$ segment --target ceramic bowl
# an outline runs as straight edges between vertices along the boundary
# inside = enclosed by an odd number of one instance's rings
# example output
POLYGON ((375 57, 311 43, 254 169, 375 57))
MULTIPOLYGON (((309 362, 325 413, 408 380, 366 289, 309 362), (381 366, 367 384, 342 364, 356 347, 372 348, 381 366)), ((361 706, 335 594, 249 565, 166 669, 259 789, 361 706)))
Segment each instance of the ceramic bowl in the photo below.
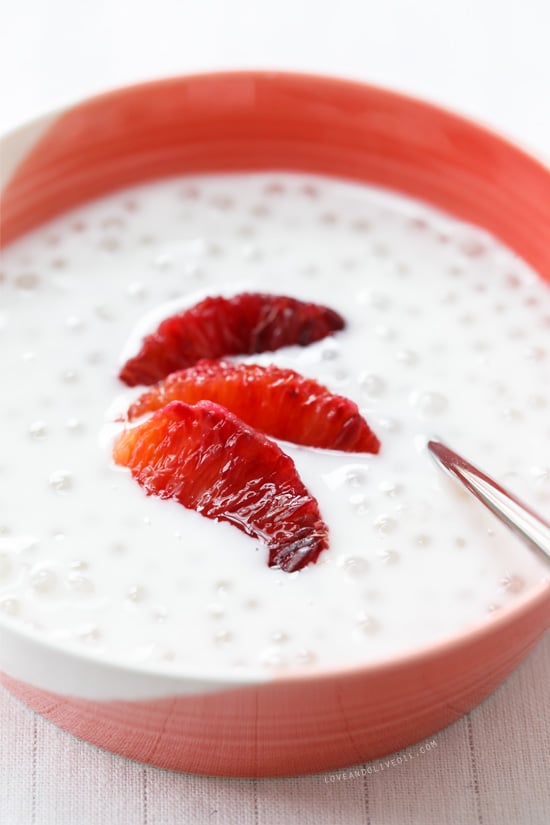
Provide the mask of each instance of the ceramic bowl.
MULTIPOLYGON (((202 172, 280 170, 318 173, 385 186, 422 200, 492 232, 550 282, 550 170, 514 146, 481 127, 431 105, 370 86, 327 78, 270 72, 237 72, 175 78, 114 91, 41 119, 5 137, 3 148, 2 244, 7 243, 63 211, 115 189, 157 177, 202 172)), ((214 680, 196 674, 151 672, 67 652, 7 623, 0 625, 0 680, 17 697, 58 726, 98 746, 139 761, 181 771, 230 776, 275 776, 315 772, 366 761, 417 742, 455 721, 490 694, 510 674, 550 625, 550 581, 545 581, 472 630, 384 663, 276 678, 255 684, 234 678, 214 680)))

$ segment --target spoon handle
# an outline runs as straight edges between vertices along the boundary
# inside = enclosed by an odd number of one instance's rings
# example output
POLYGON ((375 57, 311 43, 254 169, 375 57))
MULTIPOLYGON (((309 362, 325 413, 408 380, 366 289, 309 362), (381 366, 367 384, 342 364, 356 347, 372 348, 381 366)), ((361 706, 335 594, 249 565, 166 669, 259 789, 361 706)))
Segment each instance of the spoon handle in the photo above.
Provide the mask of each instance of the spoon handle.
POLYGON ((430 440, 427 445, 432 455, 441 467, 461 482, 463 486, 496 515, 499 520, 503 523, 546 560, 550 560, 550 523, 545 520, 494 480, 439 441, 430 440))

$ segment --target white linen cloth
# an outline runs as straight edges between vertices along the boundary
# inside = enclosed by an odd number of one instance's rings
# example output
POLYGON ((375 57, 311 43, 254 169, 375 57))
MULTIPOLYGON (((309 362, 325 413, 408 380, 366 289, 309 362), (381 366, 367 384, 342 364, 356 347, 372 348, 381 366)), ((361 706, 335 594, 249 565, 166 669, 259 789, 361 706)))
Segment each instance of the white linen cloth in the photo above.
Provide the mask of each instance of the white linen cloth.
POLYGON ((238 780, 178 774, 137 764, 95 748, 52 726, 0 688, 0 825, 547 825, 550 820, 550 633, 546 634, 524 663, 499 690, 465 718, 425 741, 400 753, 404 761, 389 758, 325 774, 285 779, 238 780))

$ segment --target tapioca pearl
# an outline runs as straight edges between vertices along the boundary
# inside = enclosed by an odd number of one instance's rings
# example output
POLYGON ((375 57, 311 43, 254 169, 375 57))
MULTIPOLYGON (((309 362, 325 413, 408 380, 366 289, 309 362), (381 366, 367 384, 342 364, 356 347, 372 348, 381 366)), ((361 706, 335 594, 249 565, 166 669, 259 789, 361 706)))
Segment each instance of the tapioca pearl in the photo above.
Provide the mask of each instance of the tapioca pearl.
POLYGON ((17 289, 27 292, 34 291, 39 288, 41 281, 39 275, 33 272, 23 272, 16 276, 14 280, 14 283, 17 289))
POLYGON ((112 307, 104 303, 100 303, 95 306, 93 311, 96 317, 106 322, 110 322, 115 321, 116 315, 112 307))
POLYGON ((79 379, 78 372, 74 369, 65 369, 61 374, 61 381, 65 384, 71 385, 72 384, 76 384, 79 379))
POLYGON ((324 226, 335 226, 338 222, 338 216, 335 212, 329 211, 325 211, 320 213, 318 217, 319 222, 324 226))
POLYGON ((405 279, 409 277, 411 273, 411 269, 409 265, 403 262, 398 261, 388 270, 401 280, 405 279))
POLYGON ((61 242, 61 235, 54 233, 50 233, 45 239, 45 245, 49 247, 54 247, 58 246, 61 242))
POLYGON ((74 315, 68 315, 65 320, 65 326, 69 331, 74 332, 79 332, 83 330, 84 326, 84 322, 82 318, 78 316, 74 315))
POLYGON ((86 232, 88 228, 88 224, 84 221, 79 219, 79 220, 72 221, 69 228, 73 233, 78 234, 82 234, 86 232))
POLYGON ((422 533, 414 536, 413 540, 415 545, 419 547, 426 547, 432 544, 432 536, 426 533, 422 533))
POLYGON ((321 196, 321 192, 318 186, 311 183, 306 183, 299 188, 299 192, 306 197, 312 199, 317 199, 321 196))
MULTIPOLYGON (((358 488, 364 485, 367 479, 367 468, 358 468, 352 467, 344 470, 343 476, 343 480, 346 485, 352 488, 358 488)), ((340 474, 337 470, 339 478, 340 474)))
POLYGON ((478 258, 483 256, 487 253, 487 249, 486 245, 477 239, 473 238, 464 238, 459 243, 459 249, 467 258, 478 258))
POLYGON ((278 629, 271 633, 270 640, 273 643, 278 645, 283 644, 289 641, 290 637, 289 637, 288 633, 281 629, 278 629))
POLYGON ((519 327, 513 327, 508 330, 508 337, 512 340, 521 340, 525 338, 525 330, 519 327))
POLYGON ((215 645, 219 645, 222 646, 226 645, 234 640, 234 635, 232 631, 227 628, 223 628, 213 634, 212 639, 215 645))
POLYGON ((152 615, 153 620, 158 624, 162 624, 167 620, 169 616, 169 612, 166 606, 162 605, 158 605, 153 608, 152 615))
POLYGON ((104 354, 100 351, 93 351, 86 354, 85 359, 86 363, 92 366, 96 366, 103 363, 104 359, 104 354))
POLYGON ((258 600, 254 598, 248 598, 250 599, 246 599, 243 603, 243 607, 247 610, 256 610, 260 607, 258 600))
POLYGON ((96 623, 87 623, 79 628, 76 633, 76 637, 83 642, 90 644, 96 644, 101 640, 102 636, 101 628, 96 623))
POLYGON ((417 409, 419 415, 423 418, 428 418, 442 415, 447 409, 449 405, 448 400, 442 393, 435 391, 413 391, 409 399, 412 406, 417 409))
POLYGON ((391 327, 385 324, 377 324, 374 328, 374 334, 380 339, 389 341, 393 340, 397 338, 397 334, 395 330, 391 327))
MULTIPOLYGON (((153 268, 159 271, 163 272, 169 270, 173 267, 174 263, 173 256, 169 253, 165 251, 162 251, 157 253, 153 259, 152 264, 153 268)), ((205 251, 202 242, 200 245, 200 251, 205 251)))
POLYGON ((326 361, 332 361, 337 359, 340 357, 341 353, 338 347, 334 345, 330 345, 324 347, 321 351, 321 360, 326 361))
POLYGON ((500 579, 499 586, 511 594, 517 594, 523 591, 525 588, 526 583, 524 578, 516 574, 509 574, 500 579))
POLYGON ((114 215, 110 215, 101 220, 99 225, 101 230, 106 231, 115 231, 124 229, 126 227, 126 223, 125 219, 120 216, 114 215))
POLYGON ((219 620, 225 616, 225 608, 222 603, 216 602, 211 602, 206 607, 206 612, 208 617, 215 620, 219 620))
POLYGON ((66 494, 70 492, 74 485, 74 479, 72 473, 67 470, 55 470, 49 477, 48 482, 51 489, 57 494, 66 494))
POLYGON ((385 259, 389 257, 390 251, 386 244, 378 242, 373 244, 371 248, 372 255, 377 258, 381 259, 385 259))
POLYGON ((489 387, 495 397, 502 398, 508 394, 508 390, 505 385, 500 382, 491 382, 489 387))
POLYGON ((352 221, 350 225, 352 231, 363 234, 364 233, 369 233, 371 230, 371 223, 367 219, 359 218, 352 221))
POLYGON ((350 497, 349 501, 352 508, 356 515, 360 516, 364 516, 369 512, 370 508, 370 502, 368 498, 364 495, 360 494, 355 494, 350 497))
POLYGON ((546 315, 548 316, 544 316, 541 320, 541 326, 545 329, 550 329, 550 315, 546 315))
POLYGON ((359 378, 359 385, 362 392, 364 394, 370 398, 377 398, 383 396, 386 391, 386 382, 382 377, 375 374, 365 372, 361 374, 359 378))
POLYGON ((367 560, 361 557, 355 556, 351 557, 347 557, 342 560, 339 565, 343 570, 347 576, 353 579, 365 576, 369 570, 369 564, 367 560))
POLYGON ((36 361, 37 357, 37 353, 32 350, 27 350, 20 353, 20 358, 23 363, 28 364, 36 361))
POLYGON ((488 604, 487 609, 487 613, 491 614, 495 613, 502 609, 502 607, 499 603, 493 602, 488 604))
POLYGON ((345 258, 340 262, 339 266, 342 270, 346 272, 350 272, 355 270, 359 267, 359 262, 354 258, 345 258))
POLYGON ((84 428, 81 419, 74 417, 69 417, 65 423, 65 427, 67 431, 73 434, 78 434, 82 432, 84 428))
POLYGON ((130 587, 126 594, 126 597, 128 601, 135 604, 139 604, 145 601, 147 597, 147 592, 146 588, 141 585, 137 584, 130 587))
MULTIPOLYGON (((69 262, 67 258, 63 258, 59 256, 56 258, 52 258, 50 262, 50 268, 58 270, 65 269, 69 266, 69 262)), ((65 281, 59 281, 57 278, 54 283, 59 286, 65 287, 66 283, 65 281)))
POLYGON ((370 604, 371 603, 375 603, 383 601, 383 594, 380 589, 370 588, 364 590, 361 595, 362 599, 370 604))
POLYGON ((88 562, 84 560, 76 560, 71 562, 69 566, 72 571, 81 573, 88 570, 90 566, 88 562))
POLYGON ((533 478, 536 484, 545 484, 550 483, 550 467, 544 467, 534 466, 529 468, 529 473, 533 478))
POLYGON ((136 281, 129 284, 126 288, 126 292, 129 297, 138 300, 143 300, 147 295, 147 291, 143 283, 136 281))
POLYGON ((4 582, 11 577, 14 569, 13 563, 11 558, 8 554, 4 552, 0 552, 0 583, 4 582))
POLYGON ((521 287, 522 283, 520 278, 516 274, 512 273, 508 273, 504 278, 504 286, 509 289, 515 291, 521 287))
POLYGON ((231 592, 233 588, 233 584, 230 580, 226 579, 217 580, 214 584, 214 589, 217 594, 222 597, 227 595, 231 592))
POLYGON ((357 296, 358 302, 366 306, 379 310, 387 310, 390 306, 391 303, 389 297, 384 293, 369 289, 359 291, 357 296))
POLYGON ((273 669, 277 669, 285 667, 287 663, 287 659, 281 652, 279 648, 272 648, 270 647, 263 650, 258 657, 260 665, 273 669))
POLYGON ((237 227, 235 231, 238 236, 248 238, 256 236, 257 231, 255 226, 248 224, 244 224, 237 227))
POLYGON ((48 429, 46 424, 43 420, 38 420, 29 424, 28 432, 31 438, 35 441, 43 441, 46 437, 48 433, 48 429))
POLYGON ((30 576, 30 584, 32 589, 36 594, 43 595, 52 595, 57 591, 59 582, 58 576, 55 571, 50 568, 40 567, 32 569, 30 576))
POLYGON ((200 199, 202 195, 200 188, 196 185, 186 185, 177 193, 177 197, 182 200, 191 201, 195 201, 200 199))
POLYGON ((383 514, 374 520, 373 526, 378 533, 383 535, 387 535, 395 531, 398 525, 397 520, 388 514, 383 514))
POLYGON ((350 373, 346 370, 342 368, 338 368, 333 372, 332 376, 335 381, 341 384, 350 381, 350 373))
POLYGON ((120 250, 122 245, 120 239, 114 236, 107 236, 103 237, 99 240, 97 245, 100 250, 108 253, 113 254, 120 250))
POLYGON ((415 365, 418 361, 418 354, 412 350, 408 349, 399 349, 396 354, 396 360, 400 363, 406 366, 411 366, 415 365))
POLYGON ((387 416, 377 419, 376 424, 377 428, 379 428, 386 431, 386 432, 395 433, 400 430, 400 424, 398 420, 392 417, 387 416))
POLYGON ((269 218, 271 215, 271 210, 269 206, 265 203, 258 203, 253 205, 250 209, 250 215, 254 218, 269 218))
POLYGON ((467 540, 462 536, 458 536, 454 538, 454 544, 458 549, 462 549, 467 546, 467 540))
POLYGON ((428 222, 425 218, 418 216, 407 218, 406 223, 413 232, 423 232, 431 227, 428 222))
POLYGON ((542 347, 538 346, 528 346, 524 352, 524 355, 526 359, 539 362, 546 358, 546 351, 542 347))
POLYGON ((314 664, 317 660, 317 654, 313 650, 306 648, 302 648, 297 652, 296 656, 296 660, 298 664, 303 665, 310 665, 314 664))
POLYGON ((451 306, 456 304, 458 300, 458 296, 456 292, 452 290, 446 292, 441 296, 440 303, 444 306, 451 306))
POLYGON ((74 572, 69 574, 67 581, 69 588, 76 594, 80 596, 86 596, 92 594, 94 591, 94 585, 92 580, 87 576, 80 572, 74 572))
POLYGON ((524 418, 522 411, 516 408, 506 407, 500 412, 500 417, 504 420, 508 421, 512 423, 520 421, 524 418))
POLYGON ((183 273, 185 277, 200 281, 205 278, 206 272, 204 267, 195 262, 186 262, 183 267, 183 273))
POLYGON ((222 257, 225 253, 225 249, 220 243, 212 241, 206 244, 205 253, 208 257, 213 258, 218 258, 222 257))
POLYGON ((126 212, 131 213, 135 213, 141 211, 141 206, 137 198, 127 198, 122 202, 122 207, 126 212))
POLYGON ((318 275, 320 271, 319 267, 315 264, 311 263, 308 263, 299 270, 299 274, 300 274, 308 278, 314 277, 318 275))
POLYGON ((378 485, 378 489, 387 496, 393 498, 398 496, 402 494, 404 489, 403 485, 397 482, 390 480, 382 480, 378 485))
POLYGON ((476 324, 478 319, 474 313, 468 312, 461 315, 457 318, 458 323, 462 326, 467 327, 472 327, 476 324))
POLYGON ((378 633, 381 629, 381 623, 378 618, 364 611, 361 611, 355 615, 355 624, 356 628, 361 634, 369 636, 378 633))
POLYGON ((255 262, 261 260, 263 257, 263 253, 261 249, 257 244, 250 243, 242 246, 241 253, 243 260, 251 262, 255 262))
POLYGON ((20 602, 17 598, 9 596, 9 597, 0 598, 0 612, 8 616, 13 617, 19 616, 21 612, 21 606, 20 602))
POLYGON ((275 196, 284 194, 287 190, 285 185, 278 181, 274 181, 266 184, 263 188, 262 192, 268 196, 275 196))
POLYGON ((376 554, 381 563, 386 566, 392 566, 396 564, 400 561, 400 554, 396 550, 389 548, 383 548, 376 551, 376 554))

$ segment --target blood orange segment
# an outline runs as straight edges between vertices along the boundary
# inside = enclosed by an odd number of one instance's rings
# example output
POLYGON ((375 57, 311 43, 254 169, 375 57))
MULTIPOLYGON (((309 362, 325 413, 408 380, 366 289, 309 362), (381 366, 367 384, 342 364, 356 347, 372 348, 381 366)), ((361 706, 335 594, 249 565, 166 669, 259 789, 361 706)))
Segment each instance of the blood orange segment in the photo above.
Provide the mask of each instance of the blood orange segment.
POLYGON ((156 330, 145 338, 137 355, 126 362, 119 373, 120 379, 130 386, 155 383, 172 372, 192 365, 204 358, 218 358, 229 355, 248 354, 274 350, 291 345, 307 346, 343 328, 345 324, 341 316, 330 308, 313 303, 304 302, 290 297, 258 293, 243 293, 232 297, 209 297, 190 308, 162 321, 156 330))
POLYGON ((308 446, 352 452, 378 453, 381 444, 360 413, 356 404, 349 399, 331 393, 326 387, 289 369, 282 369, 273 365, 265 367, 253 364, 203 360, 193 367, 173 373, 139 397, 129 408, 128 417, 132 421, 144 414, 152 412, 175 400, 180 400, 192 404, 205 399, 224 406, 252 427, 275 438, 308 446))
POLYGON ((317 502, 302 483, 292 460, 271 440, 251 428, 227 410, 209 401, 201 401, 194 405, 173 401, 157 411, 143 423, 124 429, 115 441, 113 455, 116 463, 128 467, 147 494, 172 499, 208 518, 229 522, 268 546, 268 566, 276 566, 288 572, 299 569, 316 560, 321 552, 328 547, 328 529, 321 517, 317 502))

